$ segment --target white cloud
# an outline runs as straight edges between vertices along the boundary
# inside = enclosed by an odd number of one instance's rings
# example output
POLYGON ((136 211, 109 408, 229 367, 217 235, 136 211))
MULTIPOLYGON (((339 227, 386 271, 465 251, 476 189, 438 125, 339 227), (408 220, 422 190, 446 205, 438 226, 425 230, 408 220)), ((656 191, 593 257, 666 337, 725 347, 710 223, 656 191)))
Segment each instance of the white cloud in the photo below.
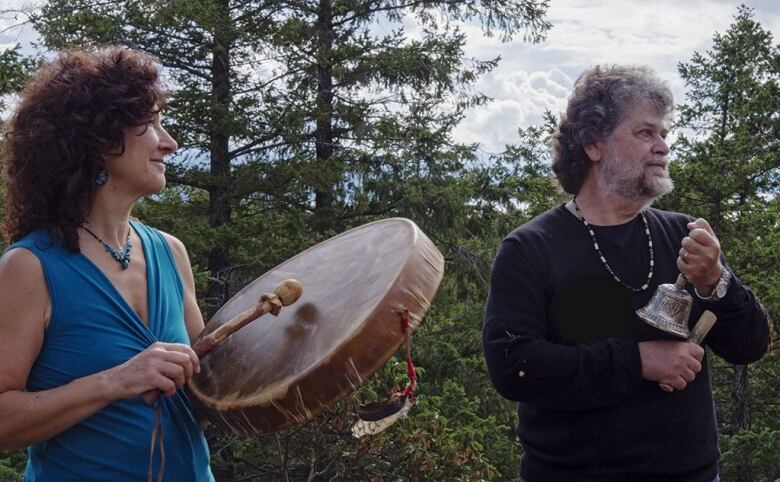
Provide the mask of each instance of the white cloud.
POLYGON ((40 2, 36 3, 26 0, 0 0, 0 50, 4 50, 20 44, 22 53, 28 55, 34 54, 37 51, 32 47, 31 43, 39 39, 36 31, 27 23, 28 17, 26 13, 30 11, 40 2))
MULTIPOLYGON (((498 68, 479 79, 476 88, 495 100, 484 106, 474 108, 454 131, 456 141, 481 143, 483 151, 497 152, 517 140, 517 129, 540 123, 546 109, 557 113, 563 110, 574 80, 587 67, 597 64, 647 64, 669 83, 678 102, 684 101, 684 84, 677 72, 677 64, 689 60, 694 51, 702 53, 711 48, 713 33, 728 30, 741 0, 690 0, 683 2, 676 0, 553 0, 547 15, 552 27, 545 41, 539 44, 527 44, 519 38, 503 44, 497 36, 486 37, 478 25, 466 24, 461 27, 467 35, 466 54, 475 58, 485 59, 502 56, 498 68)), ((755 18, 780 41, 780 3, 776 0, 744 0, 755 9, 755 18)), ((0 33, 0 48, 22 43, 24 53, 33 53, 29 43, 37 38, 35 31, 28 25, 0 33)), ((32 3, 41 4, 44 0, 0 0, 0 10, 29 8, 32 3)), ((22 20, 23 16, 11 13, 0 14, 0 31, 22 20)), ((420 37, 419 26, 407 16, 404 22, 408 38, 420 37)), ((379 22, 375 27, 378 33, 386 32, 392 27, 379 22)))
MULTIPOLYGON (((495 99, 491 104, 471 110, 455 133, 457 141, 481 141, 484 150, 494 152, 502 150, 505 144, 515 142, 517 128, 540 123, 545 109, 561 112, 574 81, 584 69, 597 64, 648 64, 664 79, 668 81, 678 103, 684 100, 684 84, 677 71, 677 64, 689 60, 694 51, 702 53, 711 48, 713 33, 727 30, 737 12, 738 2, 706 0, 677 1, 603 0, 597 3, 590 0, 554 0, 546 16, 553 26, 544 42, 534 45, 516 39, 509 43, 502 43, 496 38, 485 37, 477 25, 466 25, 463 30, 468 34, 467 54, 479 58, 503 57, 499 66, 475 85, 478 90, 495 99)), ((755 18, 779 40, 777 33, 780 26, 780 3, 772 0, 756 0, 747 4, 755 8, 755 18)))
POLYGON ((495 99, 486 105, 474 109, 465 121, 455 129, 454 136, 459 140, 466 142, 480 142, 484 151, 497 152, 502 150, 506 144, 511 143, 516 139, 518 128, 538 123, 547 109, 557 112, 563 109, 573 80, 561 70, 553 68, 547 71, 535 71, 531 73, 521 70, 504 74, 492 72, 486 75, 480 83, 479 88, 495 99))

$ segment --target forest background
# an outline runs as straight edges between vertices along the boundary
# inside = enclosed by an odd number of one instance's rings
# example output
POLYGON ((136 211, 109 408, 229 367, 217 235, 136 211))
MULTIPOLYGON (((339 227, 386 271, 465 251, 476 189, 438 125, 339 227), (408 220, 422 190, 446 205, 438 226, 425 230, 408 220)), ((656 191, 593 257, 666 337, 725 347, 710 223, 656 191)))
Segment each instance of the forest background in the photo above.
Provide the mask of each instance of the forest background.
MULTIPOLYGON (((530 45, 544 41, 549 28, 546 1, 276 0, 52 0, 24 18, 40 34, 39 54, 30 56, 13 47, 0 54, 0 94, 14 94, 46 53, 69 46, 120 43, 152 53, 159 59, 172 94, 163 122, 181 147, 167 167, 168 188, 138 204, 133 214, 145 222, 176 235, 189 247, 203 313, 208 316, 251 280, 313 244, 357 225, 393 216, 410 217, 434 242, 446 257, 446 277, 428 315, 414 337, 414 357, 420 373, 419 400, 407 418, 379 436, 355 440, 349 432, 357 405, 386 396, 388 387, 406 383, 404 358, 394 358, 350 399, 300 428, 246 440, 208 429, 213 469, 218 481, 287 480, 517 480, 520 449, 515 430, 515 405, 500 398, 490 386, 481 349, 481 323, 492 261, 498 243, 511 229, 564 200, 551 180, 549 142, 557 113, 548 112, 541 124, 519 129, 516 142, 499 152, 487 153, 476 143, 457 142, 453 134, 468 113, 491 102, 474 87, 479 78, 498 66, 499 58, 476 59, 464 54, 464 22, 505 40, 520 36, 530 45), (402 22, 411 19, 420 27, 415 36, 406 35, 402 22)), ((780 309, 780 46, 747 6, 739 6, 727 31, 714 33, 712 48, 679 60, 678 70, 687 90, 675 118, 672 172, 676 189, 655 205, 708 219, 718 234, 731 267, 758 295, 775 321, 780 309)), ((724 481, 780 481, 780 372, 776 350, 752 366, 731 366, 713 356, 712 374, 718 415, 724 481)), ((20 480, 25 460, 24 451, 0 453, 0 480, 20 480)))

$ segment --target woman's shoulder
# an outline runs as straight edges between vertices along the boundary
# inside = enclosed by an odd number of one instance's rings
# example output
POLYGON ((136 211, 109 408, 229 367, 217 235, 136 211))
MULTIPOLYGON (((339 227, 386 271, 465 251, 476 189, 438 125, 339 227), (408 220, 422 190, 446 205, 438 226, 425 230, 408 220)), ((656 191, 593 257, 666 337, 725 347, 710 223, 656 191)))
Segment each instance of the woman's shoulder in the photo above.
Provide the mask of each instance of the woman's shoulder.
POLYGON ((28 273, 37 271, 41 273, 41 262, 36 254, 24 244, 18 243, 14 243, 0 258, 0 276, 11 274, 18 275, 24 275, 28 273))
POLYGON ((176 237, 162 230, 149 226, 138 220, 135 219, 131 221, 136 230, 144 233, 148 237, 156 238, 160 242, 165 243, 173 255, 177 259, 182 255, 186 256, 186 249, 183 243, 176 237))
POLYGON ((0 258, 0 289, 8 299, 17 302, 39 298, 43 299, 48 296, 42 263, 38 256, 31 250, 23 246, 12 245, 0 258))
POLYGON ((177 263, 180 264, 186 262, 188 258, 186 248, 183 242, 174 236, 168 233, 163 231, 159 231, 162 236, 167 243, 177 263))
POLYGON ((186 248, 182 241, 170 234, 166 232, 144 224, 137 220, 132 220, 133 225, 139 232, 144 231, 146 239, 153 239, 158 246, 169 253, 179 272, 183 272, 184 267, 189 265, 189 260, 186 248))
POLYGON ((45 251, 50 249, 61 248, 64 246, 62 239, 53 233, 52 230, 45 228, 40 228, 31 231, 8 246, 8 250, 13 250, 13 248, 22 247, 34 252, 41 251, 45 251))

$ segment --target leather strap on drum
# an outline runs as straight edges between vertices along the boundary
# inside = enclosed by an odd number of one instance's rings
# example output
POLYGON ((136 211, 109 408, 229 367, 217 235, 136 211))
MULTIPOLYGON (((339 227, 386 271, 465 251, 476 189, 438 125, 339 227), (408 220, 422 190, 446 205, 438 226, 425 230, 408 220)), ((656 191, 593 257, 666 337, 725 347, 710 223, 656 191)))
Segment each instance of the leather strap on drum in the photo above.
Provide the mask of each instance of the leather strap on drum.
POLYGON ((362 406, 358 410, 359 419, 352 428, 353 435, 357 438, 367 435, 373 435, 382 432, 398 420, 406 415, 411 407, 415 402, 415 394, 417 382, 417 375, 411 355, 411 334, 409 313, 407 309, 401 315, 401 325, 405 338, 405 346, 407 369, 410 381, 402 391, 395 393, 388 399, 362 406))

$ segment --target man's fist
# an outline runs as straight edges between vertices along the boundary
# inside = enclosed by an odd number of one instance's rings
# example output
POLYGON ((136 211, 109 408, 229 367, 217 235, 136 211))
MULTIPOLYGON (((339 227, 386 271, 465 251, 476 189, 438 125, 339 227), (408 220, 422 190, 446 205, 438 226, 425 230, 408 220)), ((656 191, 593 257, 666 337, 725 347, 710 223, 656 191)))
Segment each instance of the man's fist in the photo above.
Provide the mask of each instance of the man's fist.
POLYGON ((704 349, 695 343, 671 341, 648 341, 639 343, 639 348, 642 367, 642 375, 645 379, 668 385, 678 390, 684 389, 688 383, 692 382, 697 374, 701 371, 701 363, 704 353, 704 349))
POLYGON ((693 222, 688 223, 689 235, 682 240, 682 244, 677 261, 677 266, 681 273, 693 284, 700 295, 709 296, 719 279, 723 268, 720 262, 720 244, 708 222, 702 217, 693 222))

